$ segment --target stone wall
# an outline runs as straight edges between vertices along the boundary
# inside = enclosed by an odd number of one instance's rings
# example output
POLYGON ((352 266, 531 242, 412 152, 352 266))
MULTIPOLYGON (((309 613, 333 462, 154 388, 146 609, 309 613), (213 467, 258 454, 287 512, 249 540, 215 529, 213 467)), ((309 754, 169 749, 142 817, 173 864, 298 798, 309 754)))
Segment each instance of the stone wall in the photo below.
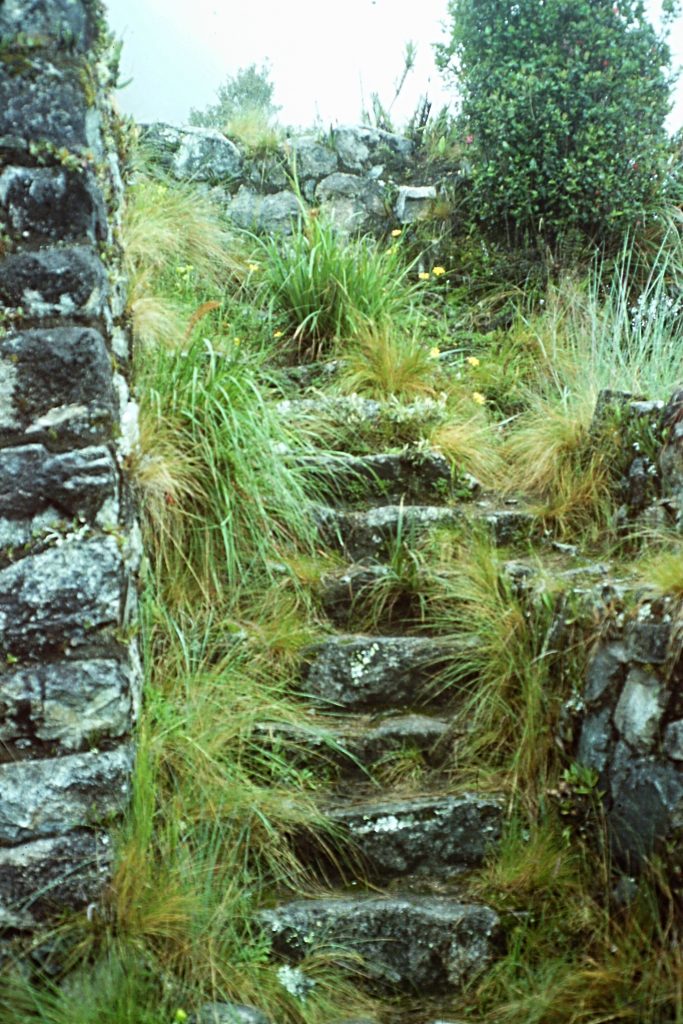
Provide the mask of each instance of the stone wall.
POLYGON ((29 929, 56 910, 85 908, 97 899, 112 863, 108 830, 127 804, 133 760, 131 733, 139 700, 141 672, 134 642, 139 535, 122 469, 135 433, 135 408, 128 397, 129 340, 121 325, 125 298, 117 263, 117 219, 122 190, 117 141, 118 123, 107 97, 112 78, 102 8, 96 0, 4 0, 0 6, 0 490, 0 931, 29 929))

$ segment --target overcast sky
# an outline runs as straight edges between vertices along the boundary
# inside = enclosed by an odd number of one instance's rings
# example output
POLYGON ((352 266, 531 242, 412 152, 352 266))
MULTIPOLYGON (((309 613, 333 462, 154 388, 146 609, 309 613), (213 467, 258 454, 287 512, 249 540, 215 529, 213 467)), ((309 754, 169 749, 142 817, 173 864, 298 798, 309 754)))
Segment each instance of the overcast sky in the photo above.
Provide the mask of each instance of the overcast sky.
MULTIPOLYGON (((276 101, 282 108, 280 119, 286 125, 310 127, 319 119, 323 124, 358 123, 363 105, 369 106, 371 93, 377 91, 385 106, 389 104, 402 69, 405 46, 410 39, 417 45, 417 61, 391 114, 397 124, 406 123, 422 95, 428 93, 436 110, 449 100, 449 93, 433 63, 433 43, 444 40, 443 24, 447 19, 447 0, 239 0, 107 0, 110 27, 123 42, 121 79, 132 81, 119 94, 119 107, 141 122, 159 120, 177 124, 185 123, 191 107, 203 108, 213 102, 219 85, 239 68, 269 61, 276 101)), ((676 106, 669 124, 672 130, 683 125, 683 81, 677 89, 676 106)), ((677 66, 683 61, 683 22, 678 22, 672 40, 677 66)), ((656 13, 660 0, 650 0, 648 6, 656 13)))

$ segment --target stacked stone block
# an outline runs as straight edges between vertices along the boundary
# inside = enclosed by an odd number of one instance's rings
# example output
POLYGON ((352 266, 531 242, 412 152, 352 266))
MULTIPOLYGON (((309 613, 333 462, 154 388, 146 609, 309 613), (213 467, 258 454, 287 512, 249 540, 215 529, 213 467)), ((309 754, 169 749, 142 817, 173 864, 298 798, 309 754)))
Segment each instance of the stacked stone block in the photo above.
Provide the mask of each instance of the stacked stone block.
POLYGON ((128 341, 122 326, 124 295, 118 263, 117 230, 122 188, 116 139, 120 135, 107 93, 111 83, 103 10, 97 0, 2 0, 0 7, 0 931, 31 929, 56 912, 83 909, 99 899, 112 865, 111 827, 128 802, 133 760, 132 731, 138 706, 141 674, 135 645, 136 575, 140 544, 123 468, 134 439, 134 406, 127 395, 128 341))

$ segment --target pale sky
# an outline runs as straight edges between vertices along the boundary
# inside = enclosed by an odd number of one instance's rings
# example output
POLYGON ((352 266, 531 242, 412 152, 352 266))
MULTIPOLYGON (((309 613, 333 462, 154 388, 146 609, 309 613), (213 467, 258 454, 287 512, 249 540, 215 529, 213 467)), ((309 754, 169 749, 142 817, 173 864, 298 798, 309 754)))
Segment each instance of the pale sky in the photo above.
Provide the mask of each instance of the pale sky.
MULTIPOLYGON (((269 62, 275 89, 274 101, 281 106, 280 121, 286 125, 311 127, 318 118, 324 125, 359 123, 363 103, 369 107, 371 93, 376 90, 387 107, 402 69, 405 46, 410 39, 417 45, 417 61, 391 114, 397 126, 406 123, 424 92, 430 96, 435 112, 452 97, 433 63, 433 43, 444 40, 443 24, 447 22, 447 0, 238 0, 107 0, 110 27, 123 42, 121 80, 133 79, 119 94, 119 107, 141 122, 157 120, 177 124, 185 123, 191 107, 203 108, 213 102, 219 85, 241 67, 269 62)), ((683 21, 679 20, 671 39, 677 67, 683 62, 683 21)), ((683 85, 679 82, 670 128, 674 130, 683 125, 683 85)), ((660 0, 652 0, 648 4, 655 17, 660 0)))

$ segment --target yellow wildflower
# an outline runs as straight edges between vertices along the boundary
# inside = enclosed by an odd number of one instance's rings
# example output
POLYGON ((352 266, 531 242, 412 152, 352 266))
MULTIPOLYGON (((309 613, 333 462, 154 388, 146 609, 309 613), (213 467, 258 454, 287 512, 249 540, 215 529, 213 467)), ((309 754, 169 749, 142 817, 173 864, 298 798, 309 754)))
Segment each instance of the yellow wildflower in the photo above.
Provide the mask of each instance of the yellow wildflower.
POLYGON ((183 1024, 188 1020, 188 1015, 184 1009, 180 1008, 176 1010, 174 1017, 174 1021, 178 1024, 183 1024))
POLYGON ((420 272, 417 277, 421 280, 429 280, 430 276, 431 275, 427 272, 420 272))
POLYGON ((241 343, 241 339, 239 336, 235 336, 234 338, 233 336, 233 344, 238 347, 241 343))
POLYGON ((429 355, 431 359, 438 359, 440 355, 440 350, 437 346, 435 346, 430 349, 429 355))
POLYGON ((279 338, 283 336, 283 331, 279 330, 278 330, 273 333, 273 338, 279 338))
POLYGON ((260 268, 259 264, 255 263, 247 263, 247 268, 249 272, 254 272, 259 270, 260 268))
POLYGON ((441 276, 446 273, 446 269, 442 266, 437 266, 433 268, 432 272, 436 277, 441 276))
POLYGON ((477 404, 483 406, 486 402, 486 397, 479 392, 474 391, 471 396, 473 401, 477 404))
POLYGON ((480 365, 480 360, 475 356, 468 356, 465 361, 467 363, 472 367, 476 367, 480 365))
POLYGON ((397 238, 395 237, 399 237, 402 233, 402 229, 396 228, 391 231, 391 236, 397 238))

